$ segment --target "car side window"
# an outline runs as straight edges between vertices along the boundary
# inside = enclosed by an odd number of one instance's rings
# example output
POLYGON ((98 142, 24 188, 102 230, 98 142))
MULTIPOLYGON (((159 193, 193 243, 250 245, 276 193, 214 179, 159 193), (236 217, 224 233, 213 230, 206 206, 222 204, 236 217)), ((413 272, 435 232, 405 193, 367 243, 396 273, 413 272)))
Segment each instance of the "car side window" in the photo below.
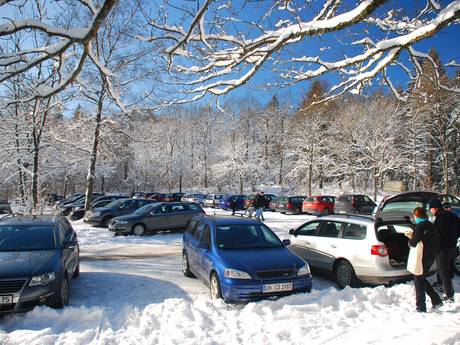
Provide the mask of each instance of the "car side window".
POLYGON ((365 196, 363 198, 366 202, 371 203, 373 202, 369 197, 365 196))
POLYGON ((200 242, 206 244, 206 245, 209 249, 211 246, 211 238, 210 227, 207 225, 205 225, 201 232, 200 242))
POLYGON ((194 234, 193 231, 197 223, 197 220, 193 220, 193 219, 191 220, 187 223, 185 231, 188 232, 193 235, 194 234))
POLYGON ((326 221, 325 221, 320 228, 319 232, 319 236, 322 237, 337 238, 341 229, 343 223, 338 222, 326 221))
POLYGON ((200 240, 202 235, 203 230, 206 226, 206 224, 201 222, 195 227, 194 234, 193 232, 194 237, 198 240, 200 240))
POLYGON ((319 221, 313 221, 315 222, 308 223, 303 225, 297 229, 295 233, 296 235, 307 236, 317 236, 317 232, 320 224, 319 221))
POLYGON ((179 205, 173 205, 172 208, 172 212, 174 213, 181 212, 185 211, 185 209, 183 205, 177 204, 179 205))
POLYGON ((189 210, 194 211, 199 210, 199 206, 195 204, 191 203, 191 204, 184 205, 188 211, 189 210))
POLYGON ((365 238, 366 236, 366 226, 356 224, 348 223, 344 224, 343 231, 343 236, 341 236, 345 239, 351 239, 360 240, 365 238))

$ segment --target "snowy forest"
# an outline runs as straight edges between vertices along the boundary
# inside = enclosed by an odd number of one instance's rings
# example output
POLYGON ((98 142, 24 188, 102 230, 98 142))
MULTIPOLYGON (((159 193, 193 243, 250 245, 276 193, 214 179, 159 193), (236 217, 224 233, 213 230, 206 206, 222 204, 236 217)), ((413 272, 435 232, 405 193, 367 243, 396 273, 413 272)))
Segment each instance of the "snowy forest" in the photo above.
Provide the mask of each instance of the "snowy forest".
POLYGON ((42 204, 50 192, 65 195, 75 191, 102 192, 164 191, 249 192, 264 186, 280 186, 284 191, 308 195, 329 188, 344 191, 364 191, 376 197, 386 180, 402 181, 410 189, 426 189, 460 194, 460 65, 454 60, 446 62, 433 44, 428 52, 417 51, 417 43, 459 23, 460 2, 417 1, 417 6, 406 8, 394 1, 275 1, 266 3, 221 1, 157 2, 101 0, 59 1, 0 1, 0 11, 5 14, 0 23, 0 164, 2 174, 0 198, 16 199, 35 208, 42 204), (272 100, 263 103, 249 93, 234 96, 231 91, 251 82, 263 65, 275 74, 261 84, 272 100), (281 91, 305 82, 302 102, 294 102, 281 91), (239 15, 241 6, 258 7, 261 18, 256 22, 239 15), (317 52, 306 53, 299 44, 306 40, 319 42, 317 52), (398 82, 393 68, 404 74, 404 82, 398 82), (347 42, 335 50, 341 40, 347 42))

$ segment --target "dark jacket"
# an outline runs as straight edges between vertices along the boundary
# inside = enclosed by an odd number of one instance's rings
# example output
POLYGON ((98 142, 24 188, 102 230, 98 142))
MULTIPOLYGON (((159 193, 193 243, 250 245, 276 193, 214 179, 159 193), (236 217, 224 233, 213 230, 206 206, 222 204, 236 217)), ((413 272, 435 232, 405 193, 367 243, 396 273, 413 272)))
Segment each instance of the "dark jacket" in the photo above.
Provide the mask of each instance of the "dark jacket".
POLYGON ((428 272, 431 266, 434 262, 437 254, 439 251, 439 243, 437 231, 436 227, 428 220, 420 223, 415 226, 414 232, 412 237, 409 241, 410 247, 415 247, 419 241, 423 241, 423 257, 422 261, 423 265, 423 271, 428 272))
POLYGON ((264 208, 265 206, 265 196, 261 194, 257 194, 254 202, 254 206, 256 209, 259 208, 264 208))
POLYGON ((437 228, 439 236, 440 249, 451 249, 456 247, 458 233, 458 229, 459 225, 458 218, 452 213, 441 208, 436 215, 436 218, 434 224, 437 228))

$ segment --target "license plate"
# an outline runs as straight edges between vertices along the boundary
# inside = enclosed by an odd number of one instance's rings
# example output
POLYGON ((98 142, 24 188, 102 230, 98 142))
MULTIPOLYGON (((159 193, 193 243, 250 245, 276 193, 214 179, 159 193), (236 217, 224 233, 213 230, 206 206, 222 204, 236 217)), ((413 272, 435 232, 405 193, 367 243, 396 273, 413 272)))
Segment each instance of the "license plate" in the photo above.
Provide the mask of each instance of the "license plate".
POLYGON ((287 291, 291 291, 293 288, 293 284, 291 283, 278 283, 276 284, 264 284, 263 287, 263 292, 265 293, 278 292, 287 291))
POLYGON ((0 296, 0 305, 3 304, 12 304, 13 302, 13 296, 11 295, 3 295, 5 296, 0 296))

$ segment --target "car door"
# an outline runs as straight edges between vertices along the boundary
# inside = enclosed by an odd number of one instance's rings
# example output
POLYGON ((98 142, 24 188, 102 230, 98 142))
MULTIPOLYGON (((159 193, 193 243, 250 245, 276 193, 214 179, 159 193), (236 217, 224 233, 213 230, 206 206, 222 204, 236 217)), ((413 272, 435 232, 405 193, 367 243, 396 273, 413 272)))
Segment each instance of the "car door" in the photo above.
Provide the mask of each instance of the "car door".
POLYGON ((152 216, 149 221, 153 230, 163 230, 170 229, 172 226, 172 221, 173 223, 172 217, 173 213, 172 212, 172 208, 170 204, 163 204, 157 207, 151 212, 152 216))
POLYGON ((198 271, 199 269, 199 274, 206 282, 209 278, 212 265, 212 261, 210 256, 211 252, 211 231, 210 227, 207 223, 201 232, 199 242, 197 249, 197 259, 199 266, 198 271))
POLYGON ((343 224, 342 222, 323 220, 321 223, 317 236, 311 241, 310 248, 312 260, 315 262, 315 266, 323 270, 332 271, 332 267, 336 257, 339 244, 338 240, 341 236, 343 224))
POLYGON ((181 228, 185 227, 186 224, 190 218, 188 215, 189 212, 185 205, 181 204, 174 204, 172 205, 171 206, 171 212, 170 227, 173 228, 181 228))
POLYGON ((197 277, 202 278, 201 275, 202 274, 200 266, 200 253, 199 249, 201 236, 206 224, 202 222, 198 222, 193 231, 192 232, 192 236, 190 236, 189 249, 188 253, 189 257, 189 266, 192 271, 197 277))
POLYGON ((69 274, 71 278, 72 277, 78 263, 79 250, 77 242, 77 237, 73 229, 70 224, 66 219, 62 219, 58 224, 59 229, 60 245, 62 249, 62 257, 64 265, 66 268, 67 272, 72 272, 69 274))
POLYGON ((316 237, 320 226, 320 221, 312 221, 302 225, 294 231, 293 235, 291 238, 291 244, 289 247, 289 249, 299 256, 307 260, 311 264, 313 265, 311 261, 310 248, 312 240, 316 237))

